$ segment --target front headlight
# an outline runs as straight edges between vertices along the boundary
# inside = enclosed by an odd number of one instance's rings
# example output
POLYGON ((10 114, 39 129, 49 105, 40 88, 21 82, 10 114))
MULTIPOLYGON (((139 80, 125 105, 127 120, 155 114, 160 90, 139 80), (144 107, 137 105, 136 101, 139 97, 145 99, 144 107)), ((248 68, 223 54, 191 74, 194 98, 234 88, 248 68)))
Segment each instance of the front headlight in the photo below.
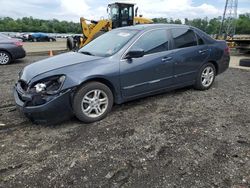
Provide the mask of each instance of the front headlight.
POLYGON ((59 92, 63 84, 66 77, 63 75, 58 75, 60 76, 55 76, 44 79, 35 83, 33 88, 34 88, 37 93, 45 93, 50 95, 55 94, 59 92))

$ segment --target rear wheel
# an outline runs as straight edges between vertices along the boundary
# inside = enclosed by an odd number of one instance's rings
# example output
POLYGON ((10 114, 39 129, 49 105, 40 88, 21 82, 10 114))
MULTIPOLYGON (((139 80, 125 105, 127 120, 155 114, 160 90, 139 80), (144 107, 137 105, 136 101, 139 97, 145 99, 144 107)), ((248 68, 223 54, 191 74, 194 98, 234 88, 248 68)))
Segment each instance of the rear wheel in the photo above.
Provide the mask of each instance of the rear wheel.
POLYGON ((214 65, 211 63, 206 63, 208 64, 204 64, 201 68, 197 76, 195 86, 194 84, 195 89, 201 90, 205 90, 209 89, 212 85, 214 81, 216 72, 214 65))
POLYGON ((76 93, 73 100, 73 109, 76 116, 79 120, 88 123, 94 122, 103 119, 108 114, 111 109, 113 105, 113 95, 110 89, 105 85, 101 83, 97 82, 89 82, 81 87, 76 93))
POLYGON ((4 65, 10 63, 11 62, 11 58, 10 54, 4 51, 0 51, 0 65, 4 65))

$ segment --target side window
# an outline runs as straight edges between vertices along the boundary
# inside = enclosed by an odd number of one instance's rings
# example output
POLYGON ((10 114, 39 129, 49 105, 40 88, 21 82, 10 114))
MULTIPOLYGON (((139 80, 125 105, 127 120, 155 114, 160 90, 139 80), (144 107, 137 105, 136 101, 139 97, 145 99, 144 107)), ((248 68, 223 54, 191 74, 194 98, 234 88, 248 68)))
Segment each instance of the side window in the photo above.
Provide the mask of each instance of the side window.
POLYGON ((203 45, 204 44, 204 40, 197 34, 196 34, 198 42, 198 45, 203 45))
POLYGON ((168 50, 169 43, 166 30, 155 30, 146 33, 138 39, 131 49, 137 49, 139 48, 144 50, 145 54, 149 54, 153 53, 160 52, 168 50))
POLYGON ((122 9, 121 7, 121 13, 122 19, 128 19, 129 17, 129 11, 127 7, 123 7, 122 9))
POLYGON ((129 20, 133 20, 133 11, 132 7, 129 7, 129 20))
POLYGON ((197 40, 195 34, 192 30, 188 29, 178 28, 174 29, 172 29, 172 32, 174 44, 175 48, 183 48, 192 46, 196 46, 197 44, 197 40))

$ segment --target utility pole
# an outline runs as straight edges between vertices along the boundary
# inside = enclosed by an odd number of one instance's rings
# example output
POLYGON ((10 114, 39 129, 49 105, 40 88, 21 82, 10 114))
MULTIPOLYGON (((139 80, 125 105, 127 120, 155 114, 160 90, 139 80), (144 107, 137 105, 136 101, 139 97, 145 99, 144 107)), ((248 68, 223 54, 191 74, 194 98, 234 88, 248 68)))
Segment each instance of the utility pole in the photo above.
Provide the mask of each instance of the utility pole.
POLYGON ((220 29, 220 35, 233 36, 235 33, 236 26, 237 10, 238 4, 238 0, 226 0, 225 6, 224 10, 221 24, 220 29))

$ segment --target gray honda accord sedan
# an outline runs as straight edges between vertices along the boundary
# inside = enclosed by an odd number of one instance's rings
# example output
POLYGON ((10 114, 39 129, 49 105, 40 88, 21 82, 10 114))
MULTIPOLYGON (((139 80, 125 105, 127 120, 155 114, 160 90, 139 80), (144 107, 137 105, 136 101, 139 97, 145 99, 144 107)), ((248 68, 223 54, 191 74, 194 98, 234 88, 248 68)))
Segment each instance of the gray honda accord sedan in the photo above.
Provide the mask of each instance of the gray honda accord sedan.
POLYGON ((115 29, 100 36, 82 48, 77 52, 69 52, 36 62, 25 67, 19 74, 19 79, 15 85, 14 90, 14 95, 16 103, 20 110, 30 119, 36 123, 48 123, 61 121, 74 115, 81 121, 88 123, 94 122, 103 119, 110 111, 114 103, 119 104, 142 97, 191 85, 198 90, 205 90, 210 88, 214 81, 216 75, 220 74, 228 68, 229 64, 229 49, 225 41, 218 41, 213 39, 205 33, 196 28, 183 25, 149 24, 147 25, 139 25, 115 29))

